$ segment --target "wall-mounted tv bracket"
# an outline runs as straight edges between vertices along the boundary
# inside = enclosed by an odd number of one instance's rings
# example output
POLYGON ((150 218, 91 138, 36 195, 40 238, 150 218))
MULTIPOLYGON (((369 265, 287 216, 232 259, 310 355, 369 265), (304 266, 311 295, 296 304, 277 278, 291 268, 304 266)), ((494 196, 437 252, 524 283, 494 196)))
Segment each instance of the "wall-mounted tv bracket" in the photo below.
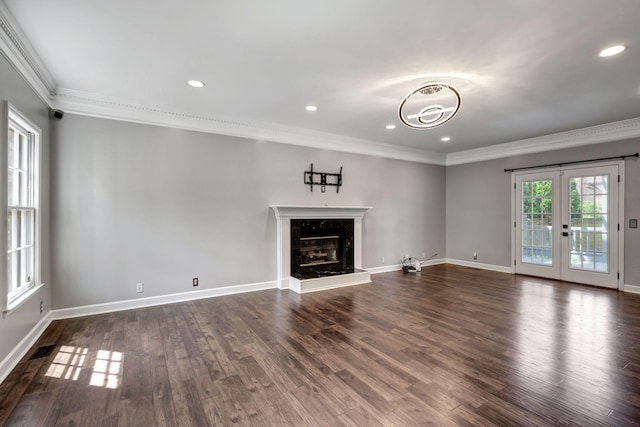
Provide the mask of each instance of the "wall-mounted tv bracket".
POLYGON ((304 184, 310 186, 311 191, 313 191, 313 185, 321 185, 321 192, 325 193, 325 186, 336 186, 336 193, 339 193, 339 189, 342 184, 342 167, 340 167, 339 173, 330 173, 314 172, 313 169, 313 162, 310 166, 310 170, 304 172, 304 184))

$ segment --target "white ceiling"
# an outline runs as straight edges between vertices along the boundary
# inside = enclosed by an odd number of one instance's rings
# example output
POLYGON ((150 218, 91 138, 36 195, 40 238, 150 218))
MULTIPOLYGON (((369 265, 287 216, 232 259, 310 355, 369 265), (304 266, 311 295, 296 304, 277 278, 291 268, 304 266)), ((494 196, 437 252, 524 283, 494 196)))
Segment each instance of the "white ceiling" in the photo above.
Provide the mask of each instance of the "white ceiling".
MULTIPOLYGON (((48 89, 49 103, 71 112, 135 120, 274 140, 281 142, 335 147, 369 146, 373 153, 423 153, 438 163, 449 154, 548 135, 640 117, 640 0, 408 0, 382 1, 360 0, 224 0, 137 0, 4 0, 2 11, 24 43, 23 56, 30 57, 40 83, 48 89), (460 112, 443 126, 428 130, 409 129, 401 124, 396 111, 405 95, 421 84, 436 80, 454 85, 463 97, 460 112), (627 50, 619 56, 603 59, 597 53, 611 44, 626 44, 627 50), (185 83, 192 78, 206 82, 204 89, 194 89, 185 83), (320 109, 312 114, 303 108, 311 103, 320 109), (450 143, 440 142, 442 136, 451 136, 450 143), (385 130, 387 124, 398 125, 394 130, 385 130)), ((538 138, 521 143, 537 143, 538 138)))

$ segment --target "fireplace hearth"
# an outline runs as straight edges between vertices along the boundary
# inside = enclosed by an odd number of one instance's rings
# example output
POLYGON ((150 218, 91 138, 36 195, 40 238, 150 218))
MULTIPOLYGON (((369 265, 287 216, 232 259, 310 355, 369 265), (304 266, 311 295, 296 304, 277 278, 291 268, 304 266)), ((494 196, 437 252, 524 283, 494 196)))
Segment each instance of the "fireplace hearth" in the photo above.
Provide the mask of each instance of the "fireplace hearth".
POLYGON ((362 235, 363 217, 370 207, 350 206, 271 205, 277 221, 277 280, 279 289, 290 289, 298 293, 304 293, 370 282, 370 273, 361 269, 362 257, 362 235))

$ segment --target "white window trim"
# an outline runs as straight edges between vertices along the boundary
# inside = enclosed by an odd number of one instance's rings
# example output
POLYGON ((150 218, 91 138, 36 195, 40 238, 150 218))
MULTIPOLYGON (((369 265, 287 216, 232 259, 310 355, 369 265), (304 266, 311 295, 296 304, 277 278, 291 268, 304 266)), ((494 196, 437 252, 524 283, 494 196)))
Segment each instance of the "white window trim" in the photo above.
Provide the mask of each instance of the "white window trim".
POLYGON ((0 113, 0 162, 1 166, 0 179, 0 220, 0 245, 2 252, 0 259, 0 309, 5 317, 13 312, 40 290, 44 285, 41 281, 41 193, 40 189, 42 184, 41 161, 41 129, 37 126, 7 101, 2 101, 0 113), (35 244, 34 259, 34 277, 30 288, 11 301, 8 300, 7 251, 7 207, 8 158, 9 118, 21 126, 31 131, 36 135, 34 159, 35 186, 33 195, 34 199, 35 216, 34 221, 35 244))

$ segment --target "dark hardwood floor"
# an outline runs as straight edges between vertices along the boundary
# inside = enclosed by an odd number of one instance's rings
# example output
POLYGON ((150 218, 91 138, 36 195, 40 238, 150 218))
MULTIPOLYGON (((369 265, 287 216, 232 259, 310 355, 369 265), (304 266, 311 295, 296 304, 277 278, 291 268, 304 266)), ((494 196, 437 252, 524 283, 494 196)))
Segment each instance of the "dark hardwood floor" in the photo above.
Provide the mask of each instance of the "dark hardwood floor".
POLYGON ((640 296, 592 287, 440 264, 413 275, 399 272, 374 275, 371 284, 298 296, 288 291, 264 291, 52 322, 36 346, 56 344, 50 356, 33 360, 23 360, 0 387, 0 424, 12 426, 201 426, 210 425, 375 426, 448 425, 491 426, 603 425, 638 426, 640 417, 640 296))

